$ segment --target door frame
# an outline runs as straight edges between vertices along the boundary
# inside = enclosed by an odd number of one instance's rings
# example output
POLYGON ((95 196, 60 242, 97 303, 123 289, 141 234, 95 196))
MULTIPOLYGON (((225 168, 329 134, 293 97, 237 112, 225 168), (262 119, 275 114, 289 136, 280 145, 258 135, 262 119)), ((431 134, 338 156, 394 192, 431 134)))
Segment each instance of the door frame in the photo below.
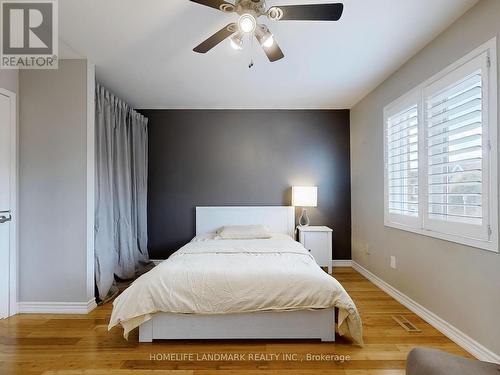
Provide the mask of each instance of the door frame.
POLYGON ((17 102, 17 97, 15 93, 0 87, 0 93, 10 99, 11 103, 11 141, 10 195, 10 207, 12 219, 10 223, 9 263, 9 302, 8 317, 17 314, 18 310, 18 297, 17 293, 18 289, 18 214, 18 145, 17 102))

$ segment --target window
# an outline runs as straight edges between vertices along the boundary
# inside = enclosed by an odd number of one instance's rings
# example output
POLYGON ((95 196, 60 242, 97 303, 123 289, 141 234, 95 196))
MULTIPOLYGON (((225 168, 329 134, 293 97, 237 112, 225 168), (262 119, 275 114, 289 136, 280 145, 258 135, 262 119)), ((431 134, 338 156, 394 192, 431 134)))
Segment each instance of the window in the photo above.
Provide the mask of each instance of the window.
POLYGON ((385 132, 384 136, 385 154, 385 220, 386 225, 486 249, 498 251, 497 156, 497 121, 496 39, 488 43, 394 102, 384 109, 385 132))
POLYGON ((405 225, 416 225, 419 214, 419 166, 418 153, 419 113, 417 97, 410 94, 393 105, 390 109, 386 109, 386 132, 385 137, 386 147, 387 211, 392 221, 405 225))

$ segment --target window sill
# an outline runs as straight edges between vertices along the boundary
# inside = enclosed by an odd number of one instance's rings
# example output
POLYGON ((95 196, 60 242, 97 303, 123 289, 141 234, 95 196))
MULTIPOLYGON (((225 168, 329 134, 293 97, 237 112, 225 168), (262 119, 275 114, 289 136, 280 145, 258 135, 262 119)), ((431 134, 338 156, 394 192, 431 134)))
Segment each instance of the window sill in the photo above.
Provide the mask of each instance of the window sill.
POLYGON ((484 250, 495 253, 499 253, 498 243, 498 239, 494 234, 491 241, 484 241, 466 237, 463 237, 455 235, 437 232, 431 230, 419 228, 412 227, 402 224, 384 221, 384 226, 390 228, 397 229, 425 236, 439 239, 484 250))

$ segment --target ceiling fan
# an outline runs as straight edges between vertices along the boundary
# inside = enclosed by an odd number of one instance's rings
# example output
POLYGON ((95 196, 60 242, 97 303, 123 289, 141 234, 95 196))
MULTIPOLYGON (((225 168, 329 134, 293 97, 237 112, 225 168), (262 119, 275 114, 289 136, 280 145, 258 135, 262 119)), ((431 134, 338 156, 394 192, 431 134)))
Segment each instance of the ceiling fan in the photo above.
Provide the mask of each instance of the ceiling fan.
POLYGON ((273 35, 267 26, 258 22, 259 17, 266 16, 271 20, 278 21, 298 20, 309 21, 337 21, 341 18, 344 7, 342 3, 317 4, 274 6, 266 10, 266 5, 265 0, 236 0, 234 5, 222 0, 190 0, 193 2, 219 10, 225 13, 235 13, 239 15, 238 21, 229 24, 204 41, 192 50, 199 53, 206 53, 226 39, 230 38, 231 46, 236 49, 242 49, 244 36, 247 35, 254 36, 262 47, 269 60, 272 62, 282 59, 284 55, 277 43, 273 35))

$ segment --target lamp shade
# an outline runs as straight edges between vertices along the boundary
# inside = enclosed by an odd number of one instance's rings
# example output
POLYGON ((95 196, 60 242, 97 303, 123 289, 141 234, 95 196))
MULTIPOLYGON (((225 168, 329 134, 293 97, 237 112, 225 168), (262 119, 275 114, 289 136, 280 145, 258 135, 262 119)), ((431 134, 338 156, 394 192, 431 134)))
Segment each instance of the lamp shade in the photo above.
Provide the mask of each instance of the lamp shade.
POLYGON ((314 187, 294 186, 292 189, 292 206, 303 207, 317 207, 317 192, 318 188, 314 187))

